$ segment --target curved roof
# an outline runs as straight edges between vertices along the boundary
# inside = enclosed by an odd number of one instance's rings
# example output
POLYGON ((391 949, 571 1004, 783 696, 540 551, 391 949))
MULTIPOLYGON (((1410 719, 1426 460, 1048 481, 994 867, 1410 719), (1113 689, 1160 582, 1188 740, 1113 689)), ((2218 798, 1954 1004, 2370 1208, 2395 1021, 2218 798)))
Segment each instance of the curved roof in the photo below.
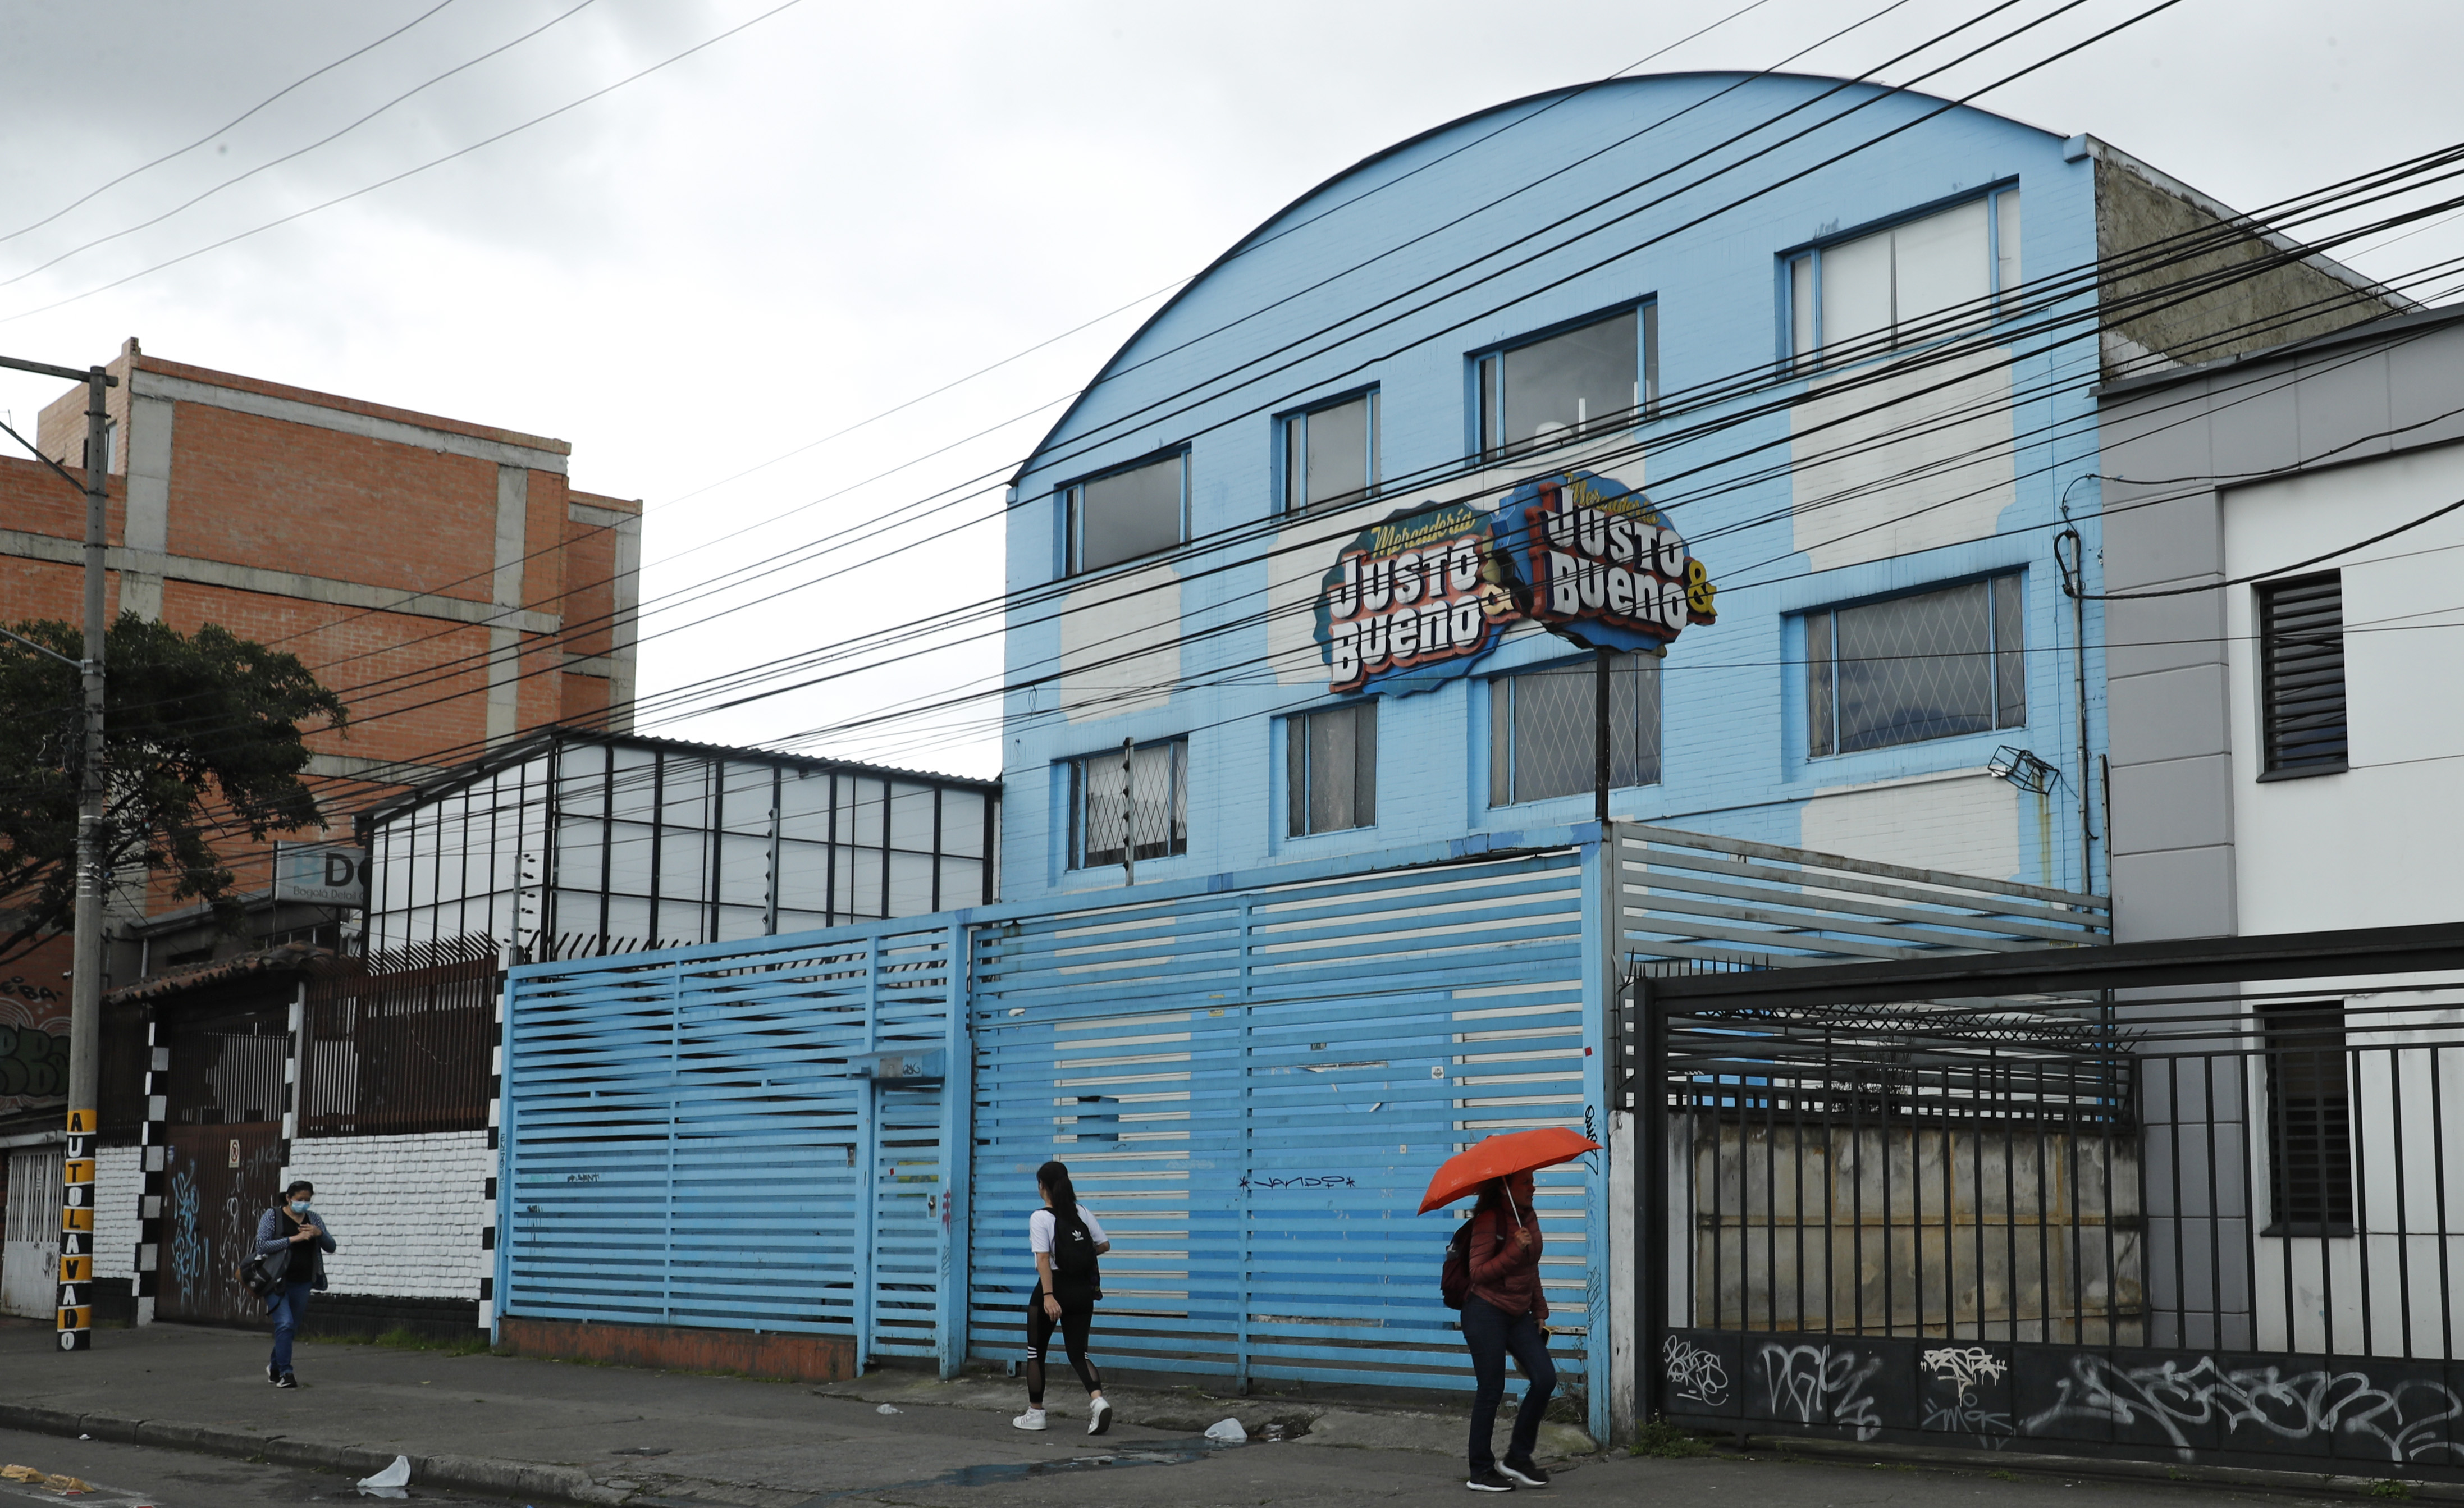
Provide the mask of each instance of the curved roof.
MULTIPOLYGON (((1126 339, 1043 435, 1009 480, 1015 488, 1096 388, 1107 382, 1128 352, 1218 270, 1249 251, 1266 232, 1309 201, 1381 162, 1482 119, 1547 100, 1568 99, 1611 85, 1633 85, 1690 78, 1791 79, 1831 84, 1854 84, 1947 104, 1957 102, 1926 92, 1824 75, 1732 70, 1684 70, 1595 80, 1540 91, 1466 113, 1388 145, 1328 176, 1275 211, 1190 278, 1126 339)), ((2050 136, 2059 133, 1969 104, 1960 107, 2050 136)))

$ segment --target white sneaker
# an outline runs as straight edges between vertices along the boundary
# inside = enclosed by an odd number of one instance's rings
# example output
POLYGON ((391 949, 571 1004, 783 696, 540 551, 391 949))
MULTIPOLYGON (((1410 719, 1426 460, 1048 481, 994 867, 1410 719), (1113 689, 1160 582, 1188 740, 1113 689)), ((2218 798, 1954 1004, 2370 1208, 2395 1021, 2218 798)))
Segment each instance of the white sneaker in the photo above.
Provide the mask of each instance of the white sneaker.
POLYGON ((1012 1420, 1015 1429, 1039 1431, 1048 1429, 1045 1409, 1032 1408, 1012 1420))
POLYGON ((1100 1435, 1107 1431, 1111 1422, 1111 1407, 1107 1400, 1099 1396, 1090 1401, 1089 1421, 1087 1433, 1090 1435, 1100 1435))

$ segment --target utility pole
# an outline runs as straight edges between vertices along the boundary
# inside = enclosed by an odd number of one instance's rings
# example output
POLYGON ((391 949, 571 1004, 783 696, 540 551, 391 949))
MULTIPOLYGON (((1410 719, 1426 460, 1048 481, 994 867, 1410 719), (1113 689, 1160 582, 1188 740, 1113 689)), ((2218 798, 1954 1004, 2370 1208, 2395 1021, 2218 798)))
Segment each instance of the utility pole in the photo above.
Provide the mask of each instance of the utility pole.
POLYGON ((64 1154, 62 1224, 56 1301, 58 1346, 61 1351, 91 1350, 97 1134, 103 949, 105 775, 104 771, 104 674, 107 474, 105 392, 117 382, 99 366, 75 369, 0 357, 0 366, 84 382, 89 392, 83 486, 86 507, 83 644, 79 665, 84 717, 78 808, 72 972, 71 1055, 64 1154))
POLYGON ((1595 650, 1595 812, 1604 844, 1608 838, 1612 779, 1611 690, 1612 651, 1603 647, 1595 650))

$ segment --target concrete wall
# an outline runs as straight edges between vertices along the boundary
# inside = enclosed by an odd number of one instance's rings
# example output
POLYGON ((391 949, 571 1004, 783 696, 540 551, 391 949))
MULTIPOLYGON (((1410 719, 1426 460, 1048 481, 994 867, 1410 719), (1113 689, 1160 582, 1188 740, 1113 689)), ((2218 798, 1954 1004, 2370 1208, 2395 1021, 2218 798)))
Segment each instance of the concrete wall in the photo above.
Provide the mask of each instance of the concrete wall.
POLYGON ((2103 411, 2105 538, 2111 683, 2116 924, 2121 941, 2378 924, 2453 916, 2453 887, 2424 882, 2446 869, 2459 838, 2457 809, 2439 778, 2464 751, 2464 734, 2445 698, 2422 694, 2452 676, 2453 572, 2451 548, 2464 533, 2451 517, 2321 565, 2344 571, 2351 769, 2293 781, 2258 781, 2253 586, 2133 598, 2130 594, 2212 586, 2355 543, 2464 495, 2464 322, 2445 313, 2395 320, 2372 334, 2331 338, 2280 357, 2129 384, 2110 393, 2103 411))

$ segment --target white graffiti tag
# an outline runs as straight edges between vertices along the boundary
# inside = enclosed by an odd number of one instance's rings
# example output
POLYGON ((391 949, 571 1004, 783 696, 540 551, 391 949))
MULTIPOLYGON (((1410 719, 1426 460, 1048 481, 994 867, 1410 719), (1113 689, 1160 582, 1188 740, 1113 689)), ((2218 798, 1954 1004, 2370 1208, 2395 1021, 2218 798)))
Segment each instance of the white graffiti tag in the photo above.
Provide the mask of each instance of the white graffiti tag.
POLYGON ((1860 1356, 1849 1347, 1766 1344, 1760 1354, 1772 1415, 1781 1416, 1783 1409, 1802 1423, 1832 1423, 1855 1428, 1859 1441, 1871 1441, 1882 1426, 1874 1399, 1864 1391, 1866 1384, 1882 1366, 1881 1355, 1860 1356))
POLYGON ((2464 1415, 2464 1401, 2440 1382, 2408 1379, 2381 1388, 2362 1370, 2281 1373, 2274 1366, 2225 1371, 2209 1356, 2187 1367, 2173 1362, 2125 1369, 2095 1356, 2074 1357, 2069 1376, 2057 1384, 2060 1401, 2025 1422, 2029 1433, 2045 1433, 2065 1421, 2100 1421, 2125 1427, 2145 1421, 2163 1430, 2184 1462, 2196 1458, 2185 1428, 2219 1424, 2228 1435, 2246 1430, 2292 1441, 2325 1433, 2366 1442, 2394 1461, 2464 1458, 2464 1445, 2447 1440, 2444 1424, 2464 1415))
POLYGON ((1954 1384, 1966 1394, 1970 1394, 1978 1381, 2000 1381, 2007 1372, 2007 1364, 1980 1345, 1963 1348, 1951 1347, 1926 1349, 1922 1355, 1923 1367, 1938 1380, 1954 1384))
POLYGON ((2009 1413, 1986 1410, 1981 1405, 1977 1389, 1980 1384, 2001 1382, 2009 1371, 2009 1363, 1982 1346, 1928 1348, 1922 1353, 1922 1365, 1933 1384, 1947 1385, 1952 1396, 1945 1398, 1930 1385, 1924 1402, 1925 1430, 1970 1433, 1982 1449, 2000 1449, 2015 1433, 2009 1413))
POLYGON ((1730 1382, 1717 1356, 1676 1336, 1669 1336, 1663 1346, 1663 1368, 1674 1397, 1714 1408, 1726 1404, 1730 1382))

